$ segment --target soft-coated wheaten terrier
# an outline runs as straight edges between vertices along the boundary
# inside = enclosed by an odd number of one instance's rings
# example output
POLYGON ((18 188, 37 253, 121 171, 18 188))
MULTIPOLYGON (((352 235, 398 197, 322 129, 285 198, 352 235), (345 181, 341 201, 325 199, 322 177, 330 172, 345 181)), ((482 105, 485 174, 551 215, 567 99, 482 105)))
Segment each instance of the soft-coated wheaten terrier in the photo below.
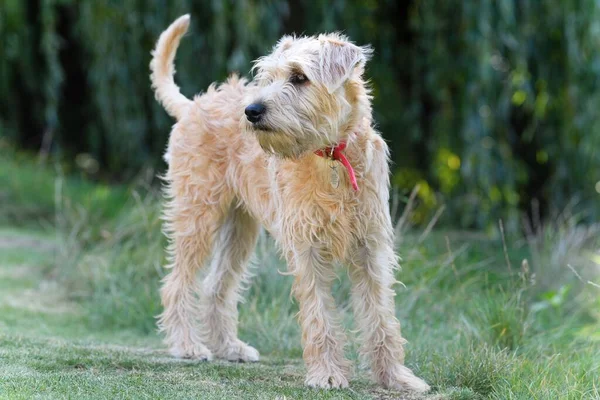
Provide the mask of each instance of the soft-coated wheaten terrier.
POLYGON ((223 85, 211 85, 205 93, 191 100, 183 96, 174 82, 174 57, 178 46, 190 23, 187 15, 179 18, 159 37, 151 64, 151 79, 158 100, 176 120, 165 157, 169 165, 165 178, 168 201, 164 215, 169 238, 170 272, 164 279, 161 294, 164 310, 158 323, 173 356, 207 361, 215 357, 238 361, 258 361, 259 352, 237 338, 237 306, 241 284, 261 225, 275 238, 294 278, 293 293, 298 302, 307 385, 325 388, 347 387, 350 365, 344 356, 344 337, 330 288, 335 278, 334 263, 347 265, 353 285, 353 303, 362 343, 361 354, 369 360, 375 380, 387 387, 425 392, 430 387, 404 366, 403 340, 394 310, 394 271, 398 261, 393 249, 393 231, 389 211, 388 147, 373 127, 369 92, 362 77, 370 49, 354 45, 339 33, 314 37, 283 37, 268 56, 257 59, 253 83, 232 75, 223 85), (211 263, 203 282, 197 281, 197 273, 211 263))

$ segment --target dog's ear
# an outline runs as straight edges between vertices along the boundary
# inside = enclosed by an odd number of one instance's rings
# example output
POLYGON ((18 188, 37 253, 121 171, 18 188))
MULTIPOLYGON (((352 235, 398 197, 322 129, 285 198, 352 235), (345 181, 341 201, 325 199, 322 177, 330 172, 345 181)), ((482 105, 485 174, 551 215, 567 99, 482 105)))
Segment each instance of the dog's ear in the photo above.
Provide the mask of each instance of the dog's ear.
POLYGON ((342 35, 333 34, 331 35, 320 35, 319 39, 321 46, 319 63, 321 78, 323 83, 331 94, 335 91, 348 80, 358 67, 358 73, 362 74, 365 65, 372 51, 369 47, 360 47, 348 41, 342 35))

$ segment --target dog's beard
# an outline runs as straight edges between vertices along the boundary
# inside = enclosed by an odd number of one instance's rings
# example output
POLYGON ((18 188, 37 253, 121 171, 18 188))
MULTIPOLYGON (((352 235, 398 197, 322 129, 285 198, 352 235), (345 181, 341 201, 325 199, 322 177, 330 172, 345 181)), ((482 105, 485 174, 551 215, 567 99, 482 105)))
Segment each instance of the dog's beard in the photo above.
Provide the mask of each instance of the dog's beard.
POLYGON ((267 116, 264 120, 254 124, 245 120, 245 127, 246 131, 254 134, 261 148, 268 154, 287 159, 297 159, 307 154, 325 146, 327 141, 323 140, 324 135, 319 133, 314 127, 311 122, 298 118, 288 118, 284 121, 280 121, 272 116, 267 116), (282 126, 281 122, 285 122, 282 126))
POLYGON ((295 136, 275 130, 258 129, 254 129, 255 135, 260 146, 265 152, 282 158, 295 159, 310 151, 310 146, 295 136))

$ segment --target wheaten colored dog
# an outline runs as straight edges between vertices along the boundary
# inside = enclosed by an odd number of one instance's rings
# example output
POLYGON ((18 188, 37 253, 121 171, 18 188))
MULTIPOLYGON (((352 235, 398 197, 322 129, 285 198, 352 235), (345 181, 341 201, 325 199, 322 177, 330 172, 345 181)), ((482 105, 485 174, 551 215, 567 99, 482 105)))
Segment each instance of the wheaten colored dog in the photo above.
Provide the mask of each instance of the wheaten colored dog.
POLYGON ((251 83, 232 75, 222 86, 211 85, 206 93, 191 100, 183 96, 174 82, 173 61, 179 42, 189 26, 189 15, 176 20, 159 38, 151 64, 152 82, 158 99, 177 121, 172 131, 166 156, 169 166, 166 176, 168 202, 165 213, 166 231, 170 239, 170 273, 165 277, 161 292, 164 310, 158 322, 173 356, 205 360, 215 357, 237 361, 258 361, 259 352, 237 338, 237 306, 240 288, 261 224, 276 240, 294 278, 293 293, 299 303, 307 385, 325 388, 347 387, 350 365, 344 356, 344 337, 331 293, 335 262, 348 266, 353 284, 353 306, 361 333, 362 355, 370 361, 375 379, 386 387, 426 392, 430 387, 404 366, 403 340, 394 310, 394 270, 398 262, 393 250, 393 231, 389 213, 388 149, 383 139, 373 130, 369 92, 361 76, 370 49, 356 46, 339 34, 296 38, 286 36, 279 41, 271 54, 256 61, 256 80, 251 83), (197 281, 197 273, 210 262, 210 269, 202 282, 197 281), (355 171, 357 188, 351 176, 355 171))

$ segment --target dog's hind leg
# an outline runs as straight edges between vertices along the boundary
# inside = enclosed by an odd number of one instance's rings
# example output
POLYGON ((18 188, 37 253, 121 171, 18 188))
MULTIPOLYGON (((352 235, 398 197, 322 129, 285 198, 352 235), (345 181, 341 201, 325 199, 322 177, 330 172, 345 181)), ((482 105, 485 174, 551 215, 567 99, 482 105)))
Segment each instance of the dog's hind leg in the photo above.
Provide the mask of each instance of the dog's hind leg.
POLYGON ((257 350, 238 339, 237 334, 238 315, 237 306, 246 276, 249 261, 256 243, 259 230, 259 225, 245 210, 236 206, 235 201, 220 229, 217 239, 209 274, 205 278, 202 285, 201 306, 201 317, 205 342, 215 357, 226 359, 230 361, 258 361, 259 355, 257 350))
POLYGON ((212 206, 185 207, 178 203, 178 207, 171 207, 169 226, 171 231, 170 258, 170 273, 164 277, 160 293, 164 310, 159 318, 158 324, 160 331, 165 332, 165 342, 169 347, 171 354, 179 358, 187 358, 205 360, 213 359, 210 351, 203 343, 200 333, 201 325, 198 299, 199 287, 197 273, 204 265, 211 253, 213 237, 221 219, 220 213, 212 206))
POLYGON ((208 360, 212 359, 212 353, 205 345, 201 334, 206 328, 200 319, 198 272, 207 264, 213 249, 213 242, 226 216, 232 196, 223 182, 225 170, 214 159, 201 155, 194 149, 202 149, 200 145, 193 146, 185 141, 199 140, 200 135, 190 135, 182 139, 178 138, 180 143, 173 148, 175 153, 171 159, 167 178, 166 194, 169 198, 164 214, 165 224, 164 229, 169 239, 169 264, 170 272, 164 278, 160 292, 163 309, 158 322, 159 330, 165 334, 165 341, 174 357, 208 360))

